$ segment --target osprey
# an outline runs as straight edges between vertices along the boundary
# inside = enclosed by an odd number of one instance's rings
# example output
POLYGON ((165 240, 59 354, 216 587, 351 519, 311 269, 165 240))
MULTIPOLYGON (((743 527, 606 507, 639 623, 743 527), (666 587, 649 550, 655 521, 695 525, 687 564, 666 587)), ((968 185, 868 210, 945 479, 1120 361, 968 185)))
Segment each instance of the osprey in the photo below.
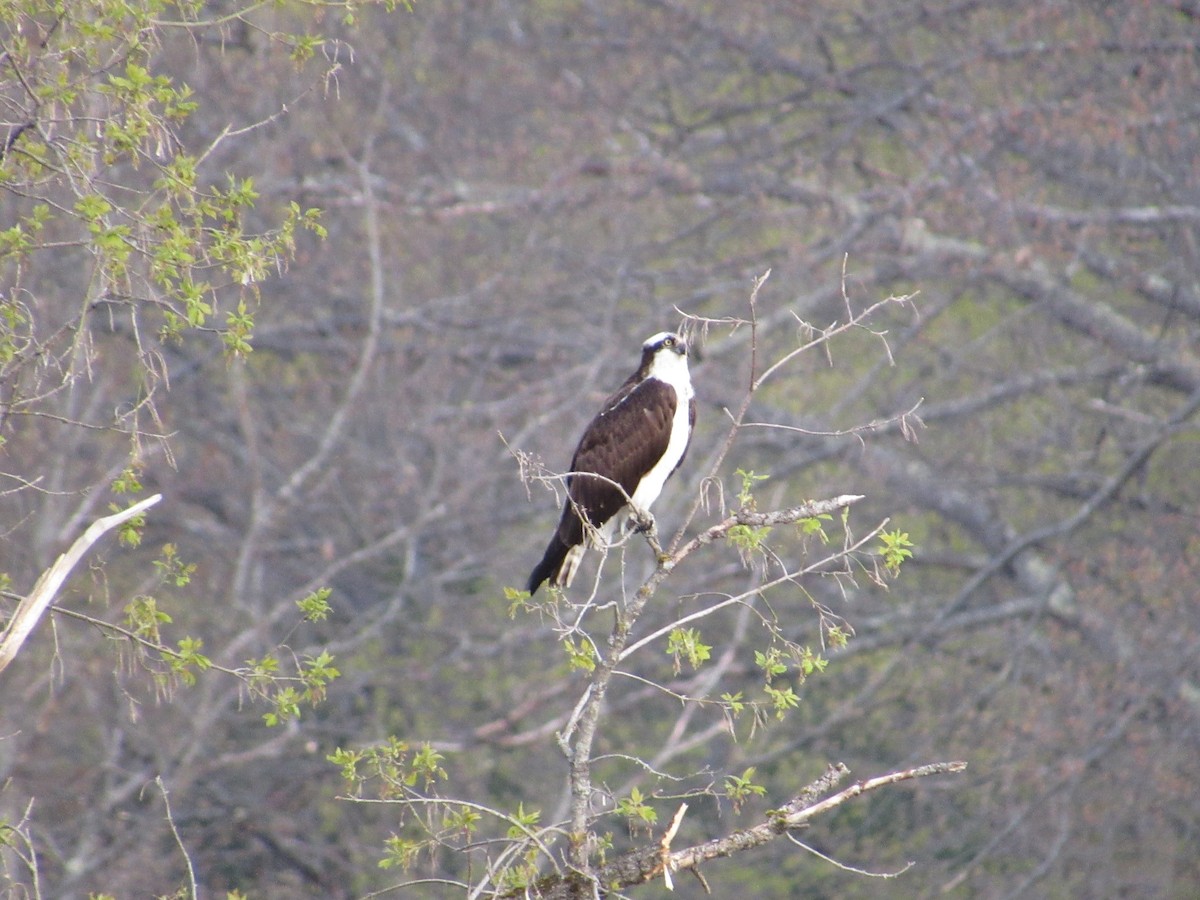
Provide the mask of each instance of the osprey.
POLYGON ((695 421, 695 400, 687 363, 688 348, 684 339, 673 332, 662 332, 644 341, 640 366, 606 402, 585 431, 571 461, 566 483, 568 496, 558 526, 540 563, 532 570, 527 588, 532 595, 545 580, 558 587, 570 586, 586 547, 607 547, 623 509, 642 519, 670 476, 682 462, 687 451, 695 421))

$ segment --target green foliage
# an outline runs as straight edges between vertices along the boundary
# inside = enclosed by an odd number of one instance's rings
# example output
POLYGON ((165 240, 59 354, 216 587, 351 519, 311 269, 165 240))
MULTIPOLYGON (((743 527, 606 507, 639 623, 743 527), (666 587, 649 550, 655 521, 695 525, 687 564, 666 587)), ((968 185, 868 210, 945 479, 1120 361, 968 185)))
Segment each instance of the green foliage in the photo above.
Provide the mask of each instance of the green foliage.
POLYGON ((658 819, 657 812, 645 802, 646 798, 637 787, 633 787, 628 797, 619 798, 616 805, 616 812, 628 820, 631 828, 635 830, 639 827, 646 827, 654 825, 658 819))
POLYGON ((756 501, 753 495, 753 488, 756 483, 767 480, 771 476, 757 474, 752 470, 746 470, 739 468, 734 472, 741 482, 737 497, 739 509, 750 511, 756 509, 756 501))
MULTIPOLYGON (((26 309, 4 295, 0 295, 0 374, 4 373, 12 362, 19 357, 29 346, 32 339, 29 333, 30 317, 26 309)), ((14 229, 10 229, 6 232, 0 232, 0 259, 3 259, 5 238, 14 229)))
MULTIPOLYGON (((175 341, 215 332, 231 360, 252 352, 259 282, 284 268, 295 252, 298 233, 326 236, 319 210, 292 201, 264 213, 255 179, 235 171, 213 171, 212 152, 229 132, 184 144, 209 130, 189 128, 202 98, 170 68, 176 60, 164 47, 177 34, 189 33, 202 45, 211 34, 226 38, 225 24, 239 19, 254 29, 255 4, 233 6, 221 18, 205 19, 203 4, 189 0, 90 0, 78 3, 0 2, 4 96, 10 128, 0 153, 0 206, 7 214, 0 240, 0 379, 5 384, 4 415, 43 413, 45 371, 56 372, 65 386, 92 380, 91 365, 100 357, 94 337, 118 319, 133 341, 128 384, 118 385, 132 400, 101 427, 128 437, 128 462, 108 487, 118 497, 141 492, 145 419, 161 425, 153 388, 170 377, 154 337, 175 341), (77 282, 83 296, 40 297, 56 283, 45 274, 77 262, 84 262, 77 282)), ((121 626, 95 622, 122 635, 133 657, 164 694, 214 668, 245 681, 253 697, 269 702, 268 726, 295 718, 304 706, 320 702, 339 671, 326 651, 295 660, 293 674, 286 674, 278 647, 236 671, 214 666, 199 635, 167 636, 173 623, 169 599, 139 592, 124 604, 121 626)), ((162 589, 188 588, 197 569, 169 542, 152 563, 162 589)), ((292 47, 299 63, 314 59, 324 36, 264 29, 265 40, 292 47)), ((305 621, 318 622, 329 616, 329 590, 321 589, 298 602, 305 621)), ((139 515, 118 528, 122 547, 139 547, 146 519, 139 515)))
POLYGON ((361 750, 338 749, 326 758, 339 768, 352 796, 361 797, 368 786, 374 786, 378 798, 389 799, 404 796, 407 789, 416 787, 419 783, 426 789, 447 776, 442 764, 445 758, 428 743, 421 744, 414 750, 411 744, 391 736, 381 744, 361 750))
POLYGON ((212 666, 211 660, 200 652, 204 642, 199 638, 183 637, 178 643, 177 649, 173 651, 163 651, 162 658, 168 665, 172 673, 183 683, 188 686, 193 686, 196 681, 196 672, 207 670, 212 666))
POLYGON ((178 556, 177 550, 174 544, 168 543, 163 546, 161 558, 153 563, 159 574, 160 579, 164 582, 172 584, 176 587, 182 588, 188 585, 197 567, 195 563, 184 563, 178 556))
POLYGON ((815 673, 819 673, 824 672, 829 662, 819 655, 814 653, 811 648, 806 646, 801 650, 798 662, 801 674, 801 684, 806 677, 815 673))
POLYGON ((382 869, 388 869, 398 867, 406 871, 412 868, 422 853, 429 845, 428 841, 403 838, 394 834, 385 839, 384 845, 385 855, 377 864, 382 869))
POLYGON ((445 778, 446 774, 442 766, 442 755, 429 744, 421 744, 413 756, 413 771, 411 784, 415 784, 416 780, 424 780, 426 788, 439 778, 445 778))
POLYGON ((526 811, 523 802, 519 802, 517 811, 511 815, 513 823, 508 829, 507 836, 514 839, 523 838, 540 820, 540 810, 535 810, 526 811))
POLYGON ((538 604, 531 601, 531 593, 526 590, 520 590, 507 586, 503 588, 504 598, 509 603, 508 612, 509 618, 515 618, 518 611, 528 612, 537 608, 538 604))
POLYGON ((311 622, 317 622, 324 621, 333 609, 328 601, 333 589, 327 588, 320 588, 298 601, 297 605, 305 620, 311 622))
MULTIPOLYGON (((143 489, 140 477, 141 464, 135 457, 111 483, 110 490, 115 494, 119 495, 139 492, 143 489)), ((140 546, 145 520, 143 513, 132 517, 118 527, 117 534, 120 544, 132 548, 140 546)), ((110 503, 108 507, 111 512, 118 512, 123 508, 115 503, 110 503)))
POLYGON ((598 659, 594 646, 584 639, 577 643, 574 639, 568 636, 562 640, 562 646, 568 657, 568 664, 571 669, 589 673, 594 671, 598 659))
POLYGON ((824 629, 825 641, 831 649, 841 649, 847 646, 851 635, 850 631, 847 627, 837 623, 828 624, 824 629))
POLYGON ((278 659, 272 655, 267 655, 259 659, 248 659, 246 664, 249 668, 243 671, 243 675, 252 691, 264 697, 268 697, 270 688, 274 683, 281 668, 278 659))
POLYGON ((778 676, 797 669, 801 684, 808 675, 825 671, 828 661, 808 647, 792 647, 790 651, 793 658, 791 662, 787 661, 782 651, 777 647, 772 647, 765 653, 756 651, 756 665, 763 670, 768 683, 778 676))
POLYGON ((898 574, 902 564, 913 555, 911 549, 913 545, 909 539, 908 533, 897 530, 880 532, 881 545, 877 551, 882 558, 885 568, 892 575, 898 574))
POLYGON ((765 705, 777 719, 783 719, 788 711, 798 706, 801 699, 790 686, 778 686, 773 683, 782 676, 791 674, 798 685, 804 683, 808 676, 825 671, 828 661, 808 647, 789 646, 786 652, 778 646, 771 646, 765 651, 755 651, 755 665, 764 672, 763 690, 766 697, 765 705))
POLYGON ((427 743, 414 746, 393 736, 380 744, 359 750, 340 748, 326 758, 339 768, 351 798, 363 798, 369 793, 380 800, 397 802, 395 808, 403 833, 394 833, 384 841, 384 855, 377 864, 382 868, 411 868, 422 853, 455 843, 464 846, 473 841, 488 816, 502 823, 510 834, 524 835, 538 820, 540 812, 526 811, 522 803, 514 815, 506 815, 471 802, 442 799, 431 792, 448 779, 442 754, 427 743))
MULTIPOLYGON (((138 547, 142 539, 142 532, 145 526, 145 517, 143 512, 133 516, 117 528, 119 544, 132 548, 138 547)), ((121 510, 117 504, 110 504, 109 508, 113 513, 121 510)))
POLYGON ((761 526, 753 527, 741 524, 737 524, 730 527, 727 533, 727 537, 730 543, 741 552, 744 557, 755 551, 759 550, 771 532, 771 526, 761 526))
POLYGON ((464 838, 471 838, 474 834, 483 816, 476 810, 466 805, 457 805, 446 808, 444 812, 444 827, 451 832, 457 832, 464 838))
POLYGON ((787 711, 796 708, 799 704, 800 698, 790 686, 779 688, 766 684, 762 687, 767 697, 768 704, 773 712, 776 719, 781 720, 785 717, 787 711))
MULTIPOLYGON (((329 683, 340 676, 332 654, 325 650, 295 661, 295 674, 287 675, 276 653, 247 660, 244 668, 228 669, 215 665, 202 651, 203 639, 191 636, 180 637, 174 647, 164 642, 163 627, 173 624, 173 618, 163 607, 159 598, 140 593, 125 604, 122 635, 128 638, 140 665, 151 673, 159 689, 166 694, 176 682, 189 686, 194 685, 200 673, 215 668, 242 681, 253 699, 265 701, 271 708, 262 716, 266 726, 272 727, 300 717, 303 708, 315 706, 324 700, 329 683)), ((195 564, 182 562, 174 544, 165 544, 160 559, 153 562, 161 587, 188 588, 196 569, 195 564)), ((330 612, 330 589, 320 589, 297 603, 306 621, 319 621, 330 612)), ((102 628, 109 627, 99 620, 92 620, 102 628)))
POLYGON ((278 664, 272 660, 249 661, 251 668, 250 678, 257 685, 269 685, 264 693, 273 708, 263 715, 264 723, 270 728, 300 717, 302 704, 314 706, 325 698, 328 683, 340 676, 340 671, 332 665, 333 657, 328 651, 323 651, 315 657, 307 656, 298 671, 299 688, 288 685, 281 685, 274 675, 278 664))
POLYGON ((772 647, 765 651, 755 651, 755 665, 763 671, 768 683, 778 676, 788 672, 788 665, 784 658, 781 650, 777 647, 772 647))
POLYGON ((750 796, 765 796, 766 788, 762 785, 754 783, 753 779, 756 773, 756 767, 747 767, 740 776, 734 775, 727 776, 725 780, 725 795, 731 801, 735 813, 740 811, 742 805, 750 796))
POLYGON ((305 688, 304 699, 311 704, 319 703, 325 698, 326 688, 329 682, 339 677, 341 673, 332 664, 334 657, 328 650, 322 650, 318 655, 306 657, 306 665, 302 668, 300 676, 305 688))
MULTIPOLYGON (((0 158, 0 193, 9 195, 15 222, 0 233, 0 258, 22 271, 44 247, 60 247, 72 240, 87 249, 94 264, 96 301, 119 294, 135 316, 156 317, 161 337, 179 340, 188 329, 206 328, 226 288, 235 292, 220 334, 232 358, 250 353, 254 322, 243 292, 285 265, 294 252, 297 229, 325 236, 318 210, 288 203, 273 226, 256 232, 247 227, 259 196, 252 179, 224 172, 224 183, 205 184, 199 168, 211 147, 187 148, 179 141, 179 129, 200 107, 192 88, 164 70, 158 54, 162 23, 179 15, 178 4, 159 0, 93 0, 87 3, 59 5, 52 24, 43 18, 44 6, 22 3, 0 3, 0 29, 9 36, 3 54, 5 69, 23 88, 10 96, 9 120, 21 124, 0 158), (53 110, 53 129, 42 121, 53 110)), ((11 327, 0 341, 0 365, 47 348, 15 339, 16 328, 28 320, 6 293, 0 313, 11 327)), ((292 36, 275 30, 270 38, 291 46, 298 62, 309 61, 324 39, 319 35, 292 36)), ((174 24, 201 33, 209 26, 186 18, 174 24)))
MULTIPOLYGON (((770 526, 753 527, 742 524, 738 524, 729 528, 726 539, 737 549, 744 560, 748 560, 751 554, 759 550, 771 532, 770 526)), ((737 496, 738 511, 751 512, 757 510, 757 502, 753 492, 755 484, 768 479, 769 475, 760 475, 751 470, 737 469, 734 474, 741 480, 737 496)))
POLYGON ((124 608, 126 627, 137 637, 155 644, 161 644, 160 626, 173 621, 169 614, 159 609, 156 598, 138 594, 124 608))
POLYGON ((691 628, 684 629, 676 628, 669 633, 666 653, 673 657, 675 675, 680 673, 682 660, 686 659, 692 669, 697 669, 702 663, 710 658, 712 646, 702 643, 698 630, 691 628))
POLYGON ((512 864, 503 870, 498 881, 498 885, 501 890, 518 896, 527 893, 527 888, 534 883, 540 874, 540 869, 538 865, 539 851, 535 848, 530 848, 521 857, 520 861, 512 864))
MULTIPOLYGON (((821 515, 802 519, 797 522, 796 526, 801 536, 806 537, 816 535, 822 544, 828 544, 830 539, 824 529, 823 523, 833 521, 833 516, 829 514, 823 514, 821 515)), ((847 508, 844 512, 848 512, 847 508)))
POLYGON ((301 64, 311 59, 318 48, 326 42, 318 35, 297 35, 292 42, 292 49, 290 57, 294 63, 301 64))
POLYGON ((223 336, 227 351, 234 357, 246 357, 252 350, 251 342, 254 325, 254 319, 243 299, 238 304, 237 309, 226 313, 226 327, 223 336))

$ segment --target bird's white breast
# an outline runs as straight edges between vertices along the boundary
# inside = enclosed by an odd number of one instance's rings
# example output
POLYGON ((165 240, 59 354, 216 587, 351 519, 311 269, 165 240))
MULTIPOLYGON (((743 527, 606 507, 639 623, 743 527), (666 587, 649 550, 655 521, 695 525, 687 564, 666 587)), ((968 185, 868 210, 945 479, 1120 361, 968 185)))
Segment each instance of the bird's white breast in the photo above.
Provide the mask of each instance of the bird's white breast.
POLYGON ((676 405, 672 425, 671 435, 666 451, 657 463, 641 480, 631 497, 634 507, 647 511, 660 494, 667 479, 678 465, 687 448, 690 437, 690 403, 694 393, 688 370, 686 357, 673 353, 660 353, 655 357, 649 371, 649 376, 665 382, 674 388, 676 393, 676 405))

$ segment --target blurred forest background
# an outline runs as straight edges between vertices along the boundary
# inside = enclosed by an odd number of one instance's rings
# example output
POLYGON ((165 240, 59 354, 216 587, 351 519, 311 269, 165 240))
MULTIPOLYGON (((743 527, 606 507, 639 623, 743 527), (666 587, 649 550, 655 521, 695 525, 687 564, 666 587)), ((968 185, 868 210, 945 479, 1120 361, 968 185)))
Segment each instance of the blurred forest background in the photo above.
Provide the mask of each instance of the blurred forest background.
MULTIPOLYGON (((359 9, 357 22, 288 2, 249 10, 221 0, 189 7, 196 30, 145 24, 153 70, 191 87, 197 108, 156 138, 200 153, 197 182, 231 190, 248 177, 259 197, 236 213, 247 235, 314 207, 328 236, 297 226, 291 263, 211 283, 208 323, 175 341, 161 283, 122 295, 97 267, 108 212, 55 193, 80 186, 16 170, 68 128, 32 100, 31 79, 66 28, 21 51, 35 17, 7 3, 0 59, 0 329, 0 523, 1 621, 59 553, 108 506, 162 491, 136 549, 107 540, 59 597, 61 607, 123 626, 131 599, 151 595, 169 616, 161 640, 199 639, 213 664, 236 669, 276 648, 305 660, 328 648, 341 674, 320 704, 269 728, 243 681, 214 670, 174 683, 118 635, 54 611, 0 679, 0 851, 14 896, 32 896, 28 856, 35 850, 41 897, 148 896, 176 891, 188 876, 154 779, 161 778, 204 896, 355 897, 410 877, 378 866, 395 813, 337 799, 345 787, 326 754, 396 736, 437 746, 461 797, 555 816, 566 767, 553 739, 582 684, 544 620, 510 611, 502 589, 522 585, 558 516, 554 493, 520 480, 514 447, 561 471, 584 423, 635 364, 640 341, 683 317, 744 317, 753 278, 772 269, 757 304, 763 359, 779 358, 804 338, 797 318, 825 328, 852 308, 916 291, 913 308, 891 309, 863 332, 802 356, 754 403, 749 420, 791 426, 744 428, 718 475, 733 497, 738 467, 770 476, 755 487, 762 509, 843 493, 865 494, 850 520, 862 532, 889 516, 917 548, 895 584, 808 588, 856 633, 783 722, 732 738, 723 720, 629 678, 610 694, 600 750, 644 758, 665 774, 755 771, 766 792, 741 811, 698 802, 678 840, 702 841, 782 802, 836 760, 860 777, 940 759, 967 759, 967 773, 899 787, 817 821, 803 839, 847 866, 904 875, 887 881, 840 869, 784 841, 704 869, 716 896, 1193 897, 1200 888, 1200 476, 1200 6, 1188 0, 844 2, 419 2, 410 10, 359 9), (307 63, 271 38, 281 32, 325 34, 307 63), (332 614, 302 623, 296 601, 328 586, 332 614), (12 237, 44 201, 54 213, 31 248, 12 237), (159 577, 166 543, 194 570, 186 586, 159 577), (254 321, 250 352, 236 359, 240 302, 254 321)), ((689 459, 654 509, 667 534, 689 510, 747 383, 748 331, 717 327, 693 333, 700 420, 689 459)), ((679 568, 640 625, 648 633, 708 598, 739 593, 771 575, 717 544, 679 568)), ((725 664, 717 691, 754 690, 756 633, 732 613, 700 627, 725 664)), ((146 218, 158 170, 114 161, 96 183, 146 218)), ((820 644, 809 600, 783 597, 774 609, 799 643, 820 644)), ((707 669, 674 673, 660 642, 638 671, 700 695, 707 669)), ((670 781, 626 765, 612 785, 670 792, 670 781)), ((135 78, 121 62, 74 60, 75 71, 135 78)), ((453 870, 453 855, 420 859, 413 877, 453 870)), ((625 555, 628 580, 651 565, 640 542, 625 555)), ((101 134, 101 105, 79 113, 101 134)), ((676 895, 702 895, 689 876, 676 895)))

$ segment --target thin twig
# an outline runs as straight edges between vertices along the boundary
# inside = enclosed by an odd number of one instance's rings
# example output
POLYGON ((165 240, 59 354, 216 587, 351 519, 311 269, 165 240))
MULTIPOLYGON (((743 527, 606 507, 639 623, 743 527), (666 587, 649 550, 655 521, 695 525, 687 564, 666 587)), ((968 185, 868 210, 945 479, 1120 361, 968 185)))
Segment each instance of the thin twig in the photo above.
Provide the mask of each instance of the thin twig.
POLYGON ((194 868, 190 856, 178 830, 171 811, 168 792, 161 775, 155 777, 155 782, 161 794, 166 812, 166 818, 173 836, 183 856, 187 868, 190 891, 192 900, 198 900, 199 896, 194 868))
POLYGON ((843 863, 817 850, 812 846, 801 841, 791 834, 786 837, 795 845, 828 863, 844 871, 869 877, 885 879, 893 879, 908 871, 915 864, 911 861, 907 862, 902 868, 893 872, 873 872, 843 863))

